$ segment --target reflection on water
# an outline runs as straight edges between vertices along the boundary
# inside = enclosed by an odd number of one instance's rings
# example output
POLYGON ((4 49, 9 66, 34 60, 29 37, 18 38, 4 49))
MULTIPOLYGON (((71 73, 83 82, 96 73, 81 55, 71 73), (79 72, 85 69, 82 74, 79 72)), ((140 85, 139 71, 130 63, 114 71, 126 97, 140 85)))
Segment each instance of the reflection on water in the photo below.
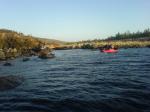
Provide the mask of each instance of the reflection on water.
POLYGON ((97 50, 98 51, 84 50, 69 50, 55 51, 56 58, 49 60, 41 60, 36 57, 32 57, 30 61, 22 62, 21 58, 12 61, 13 66, 7 67, 1 65, 4 63, 0 63, 0 74, 7 75, 22 75, 25 80, 23 84, 14 89, 7 91, 0 92, 0 110, 5 112, 6 111, 13 111, 18 112, 22 111, 27 112, 59 112, 57 111, 66 112, 150 112, 150 49, 146 48, 139 48, 137 49, 121 49, 118 53, 112 54, 101 53, 97 50))

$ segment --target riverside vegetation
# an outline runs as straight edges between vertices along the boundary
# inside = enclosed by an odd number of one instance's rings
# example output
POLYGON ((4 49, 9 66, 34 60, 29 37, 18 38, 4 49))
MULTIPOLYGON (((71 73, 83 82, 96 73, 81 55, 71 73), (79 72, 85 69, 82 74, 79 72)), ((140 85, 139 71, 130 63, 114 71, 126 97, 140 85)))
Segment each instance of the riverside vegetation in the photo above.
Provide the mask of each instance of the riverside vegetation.
POLYGON ((34 37, 30 35, 24 35, 23 33, 19 33, 14 31, 5 29, 1 29, 0 32, 0 60, 5 60, 15 58, 19 56, 23 56, 38 55, 39 52, 42 47, 46 47, 50 49, 45 51, 47 52, 46 53, 42 51, 42 56, 44 53, 44 56, 48 54, 48 51, 49 53, 51 49, 74 49, 78 48, 85 49, 93 49, 107 45, 112 45, 118 48, 129 48, 146 47, 150 47, 150 29, 146 29, 142 32, 139 31, 135 33, 131 33, 128 31, 124 33, 118 33, 114 36, 112 36, 102 40, 103 39, 97 39, 84 41, 74 42, 64 42, 50 39, 46 39, 34 37))
POLYGON ((112 45, 119 48, 131 48, 146 47, 150 47, 150 29, 146 29, 142 32, 138 31, 135 33, 131 33, 128 31, 124 33, 118 33, 114 36, 111 36, 105 39, 97 39, 84 41, 74 42, 67 43, 65 47, 64 45, 64 49, 71 48, 75 48, 90 49, 94 49, 100 47, 102 47, 106 45, 112 45))
MULTIPOLYGON (((51 49, 60 45, 59 44, 56 40, 51 41, 53 42, 46 40, 48 39, 42 39, 35 37, 34 37, 30 35, 25 35, 22 33, 20 33, 13 31, 5 29, 1 29, 0 32, 0 60, 4 60, 11 59, 21 56, 25 56, 38 55, 38 54, 40 51, 42 47, 48 48, 47 53, 50 52, 51 49)), ((43 54, 43 51, 42 52, 43 54)))

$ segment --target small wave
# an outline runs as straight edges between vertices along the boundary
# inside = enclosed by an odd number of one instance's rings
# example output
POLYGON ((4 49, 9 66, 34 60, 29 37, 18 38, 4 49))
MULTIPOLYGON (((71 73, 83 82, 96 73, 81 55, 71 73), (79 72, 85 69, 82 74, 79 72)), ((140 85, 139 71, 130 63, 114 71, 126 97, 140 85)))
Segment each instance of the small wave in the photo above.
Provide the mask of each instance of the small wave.
MULTIPOLYGON (((10 108, 6 109, 2 108, 3 111, 9 110, 18 111, 39 112, 39 111, 46 112, 145 112, 145 111, 150 109, 150 104, 145 104, 145 102, 140 102, 131 98, 113 98, 111 99, 106 99, 94 101, 86 101, 80 100, 66 99, 58 101, 54 101, 47 99, 31 99, 27 101, 29 102, 23 103, 21 104, 14 107, 15 108, 10 108)), ((23 100, 18 100, 21 101, 23 100)), ((22 102, 17 102, 20 103, 22 102)), ((16 101, 15 99, 14 101, 16 101)))
POLYGON ((94 65, 105 64, 107 64, 105 62, 89 62, 87 63, 84 64, 94 65))

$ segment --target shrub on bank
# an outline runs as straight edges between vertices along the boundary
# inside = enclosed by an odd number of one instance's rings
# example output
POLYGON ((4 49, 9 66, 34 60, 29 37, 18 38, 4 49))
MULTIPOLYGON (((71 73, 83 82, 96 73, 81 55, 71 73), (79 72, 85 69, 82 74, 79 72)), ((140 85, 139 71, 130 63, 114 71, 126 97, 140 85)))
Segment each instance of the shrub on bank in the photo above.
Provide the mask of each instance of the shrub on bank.
POLYGON ((94 49, 94 46, 91 44, 85 44, 81 46, 81 49, 94 49))
POLYGON ((5 58, 5 54, 1 48, 0 50, 0 60, 4 60, 5 58))

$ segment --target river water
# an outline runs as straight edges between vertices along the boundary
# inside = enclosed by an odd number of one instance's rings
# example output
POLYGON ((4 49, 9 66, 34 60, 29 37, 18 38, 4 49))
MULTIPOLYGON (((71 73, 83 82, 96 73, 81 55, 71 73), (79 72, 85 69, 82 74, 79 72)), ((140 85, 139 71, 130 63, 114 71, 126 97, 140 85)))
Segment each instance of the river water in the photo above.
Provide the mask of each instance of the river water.
POLYGON ((120 49, 118 53, 113 54, 101 53, 97 50, 94 51, 90 50, 83 50, 79 49, 75 50, 59 50, 55 51, 56 58, 47 60, 43 60, 36 57, 31 57, 29 62, 22 62, 22 57, 11 61, 14 66, 7 67, 2 65, 2 61, 0 64, 0 75, 20 75, 24 77, 25 81, 19 86, 14 89, 0 92, 0 111, 5 112, 9 111, 18 112, 83 112, 150 112, 150 48, 134 48, 132 49, 120 49))

